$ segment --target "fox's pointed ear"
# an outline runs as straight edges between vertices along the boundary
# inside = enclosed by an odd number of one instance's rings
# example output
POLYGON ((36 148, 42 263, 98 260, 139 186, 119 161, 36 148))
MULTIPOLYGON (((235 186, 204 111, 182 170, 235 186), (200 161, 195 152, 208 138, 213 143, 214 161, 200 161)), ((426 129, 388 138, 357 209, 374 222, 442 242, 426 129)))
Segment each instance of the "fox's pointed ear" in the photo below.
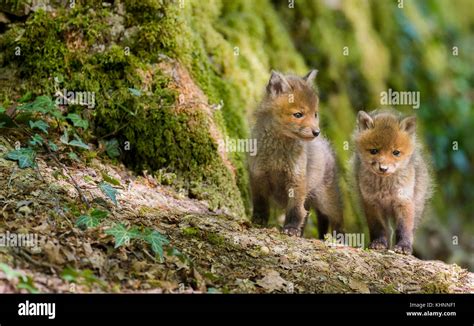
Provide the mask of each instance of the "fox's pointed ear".
POLYGON ((359 131, 363 131, 374 127, 374 123, 372 117, 364 111, 359 111, 357 117, 359 131))
POLYGON ((288 82, 284 76, 284 75, 276 71, 272 70, 270 79, 267 86, 267 93, 272 96, 276 96, 283 93, 288 92, 292 89, 291 88, 288 82))
POLYGON ((307 83, 311 85, 313 84, 316 77, 318 73, 318 70, 316 69, 312 69, 307 75, 302 78, 307 82, 307 83))
POLYGON ((410 116, 406 117, 400 121, 400 129, 405 131, 406 132, 411 135, 415 133, 416 129, 416 116, 410 116))

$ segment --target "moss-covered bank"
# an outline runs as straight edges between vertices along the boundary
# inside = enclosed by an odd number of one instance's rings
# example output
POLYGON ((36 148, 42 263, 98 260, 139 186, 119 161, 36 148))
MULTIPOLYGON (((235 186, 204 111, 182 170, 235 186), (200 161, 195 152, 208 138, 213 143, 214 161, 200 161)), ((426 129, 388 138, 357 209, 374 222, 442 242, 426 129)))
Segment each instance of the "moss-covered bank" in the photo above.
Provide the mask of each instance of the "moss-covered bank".
POLYGON ((293 48, 292 44, 269 1, 214 1, 210 2, 190 1, 127 1, 104 4, 93 1, 76 1, 74 8, 51 1, 43 8, 29 8, 30 1, 9 2, 8 15, 19 15, 18 21, 6 25, 6 31, 0 35, 0 68, 5 78, 1 81, 0 102, 6 107, 13 105, 20 96, 28 92, 34 95, 54 95, 59 90, 95 92, 95 107, 91 109, 75 105, 68 106, 66 110, 79 112, 92 120, 96 137, 107 135, 118 138, 123 146, 123 160, 138 171, 156 171, 160 169, 177 174, 176 186, 187 189, 190 195, 210 201, 213 208, 226 207, 239 216, 249 211, 248 181, 245 166, 245 153, 227 153, 234 168, 229 169, 218 154, 216 140, 209 132, 210 124, 216 124, 222 137, 243 138, 248 137, 247 114, 255 104, 271 68, 301 72, 305 69, 303 61, 293 48), (193 103, 187 103, 187 110, 176 110, 181 90, 169 86, 171 76, 163 74, 156 64, 170 58, 175 60, 189 70, 194 80, 207 96, 209 106, 221 109, 213 111, 211 117, 197 109, 193 103))

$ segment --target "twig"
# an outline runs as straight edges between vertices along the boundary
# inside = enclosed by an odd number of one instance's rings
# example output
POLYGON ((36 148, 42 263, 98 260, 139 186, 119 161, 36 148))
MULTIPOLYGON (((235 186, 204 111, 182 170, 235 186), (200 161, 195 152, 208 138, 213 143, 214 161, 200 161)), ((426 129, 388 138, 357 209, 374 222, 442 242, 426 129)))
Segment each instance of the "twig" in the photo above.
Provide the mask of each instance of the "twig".
POLYGON ((155 257, 154 257, 145 249, 143 249, 143 250, 147 256, 153 260, 155 262, 157 261, 155 257))
POLYGON ((128 126, 131 123, 129 122, 128 122, 124 124, 123 125, 112 132, 109 133, 105 135, 98 138, 100 140, 101 140, 108 137, 115 135, 117 133, 121 130, 128 126))
POLYGON ((60 206, 58 197, 56 196, 54 197, 55 201, 55 211, 65 219, 69 224, 72 228, 74 226, 67 216, 63 211, 60 206))
POLYGON ((9 205, 9 203, 7 203, 3 206, 2 211, 2 213, 5 212, 6 209, 9 205))
POLYGON ((45 262, 41 262, 34 259, 27 253, 23 250, 18 250, 20 251, 16 251, 19 255, 23 257, 29 262, 33 264, 38 266, 51 268, 54 270, 60 269, 58 267, 52 264, 45 262))
POLYGON ((14 174, 16 171, 17 166, 15 165, 12 170, 11 174, 9 178, 7 186, 9 190, 11 187, 11 182, 13 178, 14 174))
POLYGON ((45 180, 42 175, 39 169, 39 168, 38 164, 35 164, 35 169, 38 175, 39 175, 39 179, 44 182, 45 182, 45 180))
POLYGON ((18 110, 15 109, 20 105, 14 105, 7 109, 6 113, 7 117, 8 115, 13 122, 14 120, 18 114, 18 110))
POLYGON ((79 195, 83 203, 86 204, 87 208, 90 210, 91 206, 89 202, 83 193, 81 189, 74 178, 72 176, 69 170, 64 164, 60 162, 58 158, 47 148, 48 151, 50 156, 61 168, 65 170, 68 176, 79 195))

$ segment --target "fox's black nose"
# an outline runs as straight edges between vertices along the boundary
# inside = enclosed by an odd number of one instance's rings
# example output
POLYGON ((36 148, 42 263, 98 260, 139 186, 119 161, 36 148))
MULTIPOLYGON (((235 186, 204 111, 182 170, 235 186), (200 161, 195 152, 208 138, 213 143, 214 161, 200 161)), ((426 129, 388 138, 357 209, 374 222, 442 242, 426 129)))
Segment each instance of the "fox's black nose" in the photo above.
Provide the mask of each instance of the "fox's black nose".
POLYGON ((388 168, 389 167, 384 167, 380 166, 379 169, 380 171, 384 173, 387 172, 388 168))
POLYGON ((313 130, 312 133, 316 138, 320 133, 320 131, 318 130, 314 131, 316 130, 313 130))

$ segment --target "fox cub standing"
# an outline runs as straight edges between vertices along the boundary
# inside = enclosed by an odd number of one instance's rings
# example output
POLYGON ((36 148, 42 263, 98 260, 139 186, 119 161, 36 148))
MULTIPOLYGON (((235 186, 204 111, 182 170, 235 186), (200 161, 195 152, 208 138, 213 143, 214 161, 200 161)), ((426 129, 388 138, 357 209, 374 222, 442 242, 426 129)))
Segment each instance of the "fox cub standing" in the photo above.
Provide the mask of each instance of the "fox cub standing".
POLYGON ((389 247, 389 231, 388 227, 389 217, 393 218, 395 223, 395 242, 394 251, 411 255, 414 230, 422 215, 427 200, 431 194, 431 181, 427 164, 422 156, 421 147, 416 138, 415 132, 416 126, 416 116, 403 117, 397 112, 393 110, 376 110, 369 114, 363 111, 358 112, 358 129, 354 134, 356 151, 353 162, 357 182, 369 228, 371 242, 368 248, 377 249, 385 249, 389 247))
POLYGON ((286 210, 283 232, 290 235, 302 236, 309 209, 313 208, 317 211, 319 237, 323 238, 328 231, 329 224, 337 233, 342 226, 342 210, 337 181, 335 157, 327 140, 320 136, 318 109, 318 97, 312 86, 318 70, 312 70, 303 78, 283 74, 273 71, 266 89, 265 97, 256 112, 256 122, 251 137, 257 140, 257 155, 249 157, 251 189, 253 200, 253 222, 264 226, 268 223, 270 199, 286 210))

